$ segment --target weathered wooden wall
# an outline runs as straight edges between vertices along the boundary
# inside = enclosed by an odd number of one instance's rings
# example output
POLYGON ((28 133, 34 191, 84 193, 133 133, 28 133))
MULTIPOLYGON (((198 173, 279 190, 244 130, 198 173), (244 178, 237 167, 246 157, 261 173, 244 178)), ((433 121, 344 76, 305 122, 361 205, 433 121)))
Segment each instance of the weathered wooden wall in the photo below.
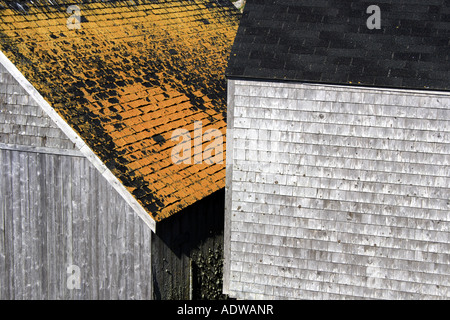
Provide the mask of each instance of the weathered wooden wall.
POLYGON ((225 242, 226 267, 224 285, 227 292, 238 298, 339 299, 350 298, 399 299, 450 299, 450 97, 448 93, 406 91, 287 83, 231 80, 229 84, 229 113, 227 125, 227 190, 225 242))
POLYGON ((4 150, 0 150, 0 299, 149 299, 152 295, 151 264, 151 231, 90 163, 85 158, 50 154, 4 150), (67 286, 68 275, 67 270, 69 265, 77 265, 80 269, 81 288, 69 290, 67 286))
POLYGON ((28 95, 12 76, 0 64, 0 299, 152 299, 151 254, 151 231, 109 183, 74 146, 66 136, 28 95), (80 289, 68 289, 67 282, 69 277, 68 268, 71 264, 80 267, 80 289))
POLYGON ((71 150, 75 149, 74 145, 67 137, 52 121, 6 69, 0 63, 0 143, 4 144, 56 149, 71 150))
POLYGON ((158 224, 152 240, 152 259, 154 295, 154 299, 222 299, 222 289, 223 237, 224 209, 224 190, 222 189, 190 206, 174 216, 158 224))

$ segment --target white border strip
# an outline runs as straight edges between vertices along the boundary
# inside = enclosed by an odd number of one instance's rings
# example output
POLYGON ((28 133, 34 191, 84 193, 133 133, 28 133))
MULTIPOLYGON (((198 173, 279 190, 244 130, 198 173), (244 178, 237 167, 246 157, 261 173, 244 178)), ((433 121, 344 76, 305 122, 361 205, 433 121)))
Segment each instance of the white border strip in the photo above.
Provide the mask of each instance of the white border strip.
POLYGON ((99 171, 105 178, 126 201, 153 232, 156 232, 156 223, 149 214, 129 192, 123 185, 104 164, 82 139, 64 120, 51 106, 42 96, 37 90, 23 75, 9 59, 0 50, 0 62, 6 69, 36 102, 44 111, 75 145, 80 151, 99 171))

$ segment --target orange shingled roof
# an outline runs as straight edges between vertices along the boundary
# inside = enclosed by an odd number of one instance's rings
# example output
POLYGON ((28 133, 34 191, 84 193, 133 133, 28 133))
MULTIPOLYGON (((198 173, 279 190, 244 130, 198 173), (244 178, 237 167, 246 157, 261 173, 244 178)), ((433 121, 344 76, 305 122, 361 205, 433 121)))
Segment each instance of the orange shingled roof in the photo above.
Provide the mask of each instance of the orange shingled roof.
MULTIPOLYGON (((219 129, 225 139, 226 123, 226 91, 224 74, 227 60, 237 30, 239 13, 230 2, 209 0, 130 1, 95 2, 78 5, 81 10, 81 29, 67 29, 67 5, 75 1, 52 0, 53 6, 45 1, 22 2, 21 6, 12 6, 10 1, 0 1, 0 48, 49 103, 82 138, 156 221, 160 221, 225 186, 225 164, 173 164, 171 157, 172 148, 178 143, 171 140, 172 132, 181 128, 189 130, 193 139, 194 121, 202 121, 203 130, 219 129)), ((205 141, 204 147, 211 142, 205 141)))

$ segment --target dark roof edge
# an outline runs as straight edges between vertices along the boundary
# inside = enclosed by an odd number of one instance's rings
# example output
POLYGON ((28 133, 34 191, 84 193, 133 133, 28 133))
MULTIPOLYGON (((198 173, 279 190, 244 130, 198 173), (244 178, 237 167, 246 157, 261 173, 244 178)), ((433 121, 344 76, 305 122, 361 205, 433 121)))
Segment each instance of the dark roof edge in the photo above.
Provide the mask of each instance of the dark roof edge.
POLYGON ((344 86, 357 88, 358 87, 369 89, 395 90, 410 91, 414 91, 433 92, 437 93, 450 94, 450 89, 426 88, 401 87, 389 86, 376 86, 367 84, 349 83, 341 83, 323 82, 302 80, 286 79, 267 78, 259 77, 249 77, 241 76, 225 75, 226 79, 229 80, 257 81, 272 82, 276 82, 304 84, 324 85, 335 86, 344 86))

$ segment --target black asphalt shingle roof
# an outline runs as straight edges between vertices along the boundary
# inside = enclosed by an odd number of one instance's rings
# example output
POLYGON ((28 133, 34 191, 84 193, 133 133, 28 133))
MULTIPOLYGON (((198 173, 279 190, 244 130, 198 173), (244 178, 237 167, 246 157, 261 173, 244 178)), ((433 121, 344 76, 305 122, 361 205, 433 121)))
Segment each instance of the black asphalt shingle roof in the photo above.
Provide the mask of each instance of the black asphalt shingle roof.
POLYGON ((335 84, 345 84, 416 89, 450 90, 450 0, 302 0, 247 0, 246 6, 232 51, 226 74, 230 78, 250 78, 309 82, 335 84), (367 8, 374 4, 379 6, 381 13, 381 29, 369 29, 366 24, 367 20, 372 14, 367 14, 367 8))

